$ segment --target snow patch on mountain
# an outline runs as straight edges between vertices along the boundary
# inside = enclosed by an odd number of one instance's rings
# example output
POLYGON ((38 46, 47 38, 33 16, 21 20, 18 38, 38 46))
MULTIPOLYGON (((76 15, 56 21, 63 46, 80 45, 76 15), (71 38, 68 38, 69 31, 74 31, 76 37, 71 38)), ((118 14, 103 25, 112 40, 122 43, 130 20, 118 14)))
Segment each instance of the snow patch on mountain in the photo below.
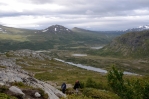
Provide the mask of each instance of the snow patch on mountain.
POLYGON ((55 31, 57 31, 57 28, 55 28, 55 31))
POLYGON ((48 29, 45 29, 41 32, 45 32, 49 30, 48 29))
POLYGON ((148 25, 140 26, 136 28, 129 29, 125 30, 129 32, 130 31, 139 31, 148 30, 149 28, 149 23, 148 25))

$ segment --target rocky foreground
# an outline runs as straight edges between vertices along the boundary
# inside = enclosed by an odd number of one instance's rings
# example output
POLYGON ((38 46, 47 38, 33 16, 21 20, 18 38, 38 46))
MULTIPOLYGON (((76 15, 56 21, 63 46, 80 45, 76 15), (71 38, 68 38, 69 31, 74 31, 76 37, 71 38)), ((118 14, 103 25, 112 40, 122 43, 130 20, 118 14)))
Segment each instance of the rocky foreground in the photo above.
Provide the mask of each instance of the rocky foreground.
MULTIPOLYGON (((47 83, 39 80, 33 77, 31 73, 29 73, 21 68, 22 67, 17 64, 16 63, 17 60, 22 57, 30 57, 35 58, 40 60, 49 59, 50 61, 50 57, 49 57, 45 55, 34 51, 28 50, 20 50, 18 51, 13 52, 13 51, 9 53, 9 56, 7 53, 3 54, 0 55, 0 85, 6 85, 10 87, 10 88, 14 86, 10 86, 9 84, 13 82, 22 82, 27 85, 31 86, 35 88, 40 88, 46 92, 44 93, 47 93, 49 97, 48 99, 60 99, 58 98, 63 97, 67 96, 60 91, 54 87, 47 83), (10 57, 11 55, 16 56, 14 57, 10 57)), ((25 98, 25 94, 21 92, 19 93, 22 93, 25 98)), ((38 93, 36 93, 36 96, 39 97, 38 93)), ((25 64, 27 65, 28 64, 24 62, 24 64, 25 64)), ((15 91, 15 88, 14 89, 15 91)))

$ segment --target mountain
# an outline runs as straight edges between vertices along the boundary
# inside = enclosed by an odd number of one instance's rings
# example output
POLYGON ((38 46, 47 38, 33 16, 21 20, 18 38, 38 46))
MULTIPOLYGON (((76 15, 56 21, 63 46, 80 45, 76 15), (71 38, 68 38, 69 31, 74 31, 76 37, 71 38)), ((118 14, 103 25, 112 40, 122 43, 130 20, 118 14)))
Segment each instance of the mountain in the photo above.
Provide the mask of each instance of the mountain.
POLYGON ((92 32, 92 33, 97 31, 93 31, 80 28, 76 27, 75 27, 71 29, 72 31, 77 32, 83 32, 88 33, 92 32))
POLYGON ((89 34, 90 36, 90 33, 92 37, 92 35, 96 36, 95 35, 98 37, 99 36, 103 38, 108 39, 110 41, 116 37, 121 35, 127 32, 121 31, 93 31, 80 28, 76 27, 75 27, 71 29, 73 30, 71 31, 78 33, 88 35, 89 34))
POLYGON ((127 57, 142 58, 149 58, 149 51, 148 53, 149 49, 149 30, 145 30, 143 31, 135 31, 124 34, 119 37, 116 38, 109 44, 102 49, 98 51, 99 56, 100 55, 107 56, 116 56, 127 57))
POLYGON ((82 48, 84 48, 92 46, 105 45, 109 43, 114 38, 122 34, 117 34, 117 32, 109 33, 100 32, 85 30, 80 31, 72 29, 72 30, 60 25, 53 25, 45 29, 41 30, 36 30, 22 29, 10 27, 8 27, 0 25, 0 51, 3 52, 11 50, 27 49, 36 50, 41 50, 56 49, 67 50, 65 49, 77 50, 73 48, 78 48, 78 46, 82 48))
POLYGON ((76 27, 75 27, 71 29, 73 30, 71 31, 82 33, 94 33, 103 34, 107 34, 112 35, 110 34, 116 35, 120 35, 126 33, 125 31, 119 31, 121 30, 117 31, 93 31, 80 28, 76 27))
POLYGON ((43 33, 55 33, 53 34, 62 33, 73 33, 71 30, 63 26, 59 25, 53 25, 41 31, 43 33))
POLYGON ((145 26, 140 26, 136 28, 129 29, 125 30, 126 32, 137 31, 149 30, 149 25, 143 25, 145 26))

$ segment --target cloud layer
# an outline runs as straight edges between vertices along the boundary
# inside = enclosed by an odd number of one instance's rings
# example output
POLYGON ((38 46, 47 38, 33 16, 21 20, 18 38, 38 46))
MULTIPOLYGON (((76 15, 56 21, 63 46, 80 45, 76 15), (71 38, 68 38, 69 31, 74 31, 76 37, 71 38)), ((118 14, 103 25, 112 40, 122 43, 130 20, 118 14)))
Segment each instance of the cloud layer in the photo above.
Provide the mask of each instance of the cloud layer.
POLYGON ((129 28, 137 27, 141 25, 144 25, 149 24, 149 0, 91 0, 59 0, 5 0, 1 0, 0 3, 0 24, 8 26, 22 28, 43 29, 47 27, 55 24, 59 24, 65 26, 69 28, 78 27, 93 30, 121 30, 129 28))

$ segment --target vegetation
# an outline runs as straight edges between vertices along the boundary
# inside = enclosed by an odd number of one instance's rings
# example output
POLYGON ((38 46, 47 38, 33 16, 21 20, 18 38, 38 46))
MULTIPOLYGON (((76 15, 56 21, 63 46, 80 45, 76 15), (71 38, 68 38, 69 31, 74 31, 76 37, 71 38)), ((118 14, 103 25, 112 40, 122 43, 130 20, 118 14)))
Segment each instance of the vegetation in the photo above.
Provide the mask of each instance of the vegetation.
POLYGON ((111 88, 113 91, 115 93, 123 99, 148 99, 149 97, 149 95, 146 93, 149 93, 149 80, 147 79, 139 79, 137 78, 134 80, 135 79, 131 80, 124 80, 123 76, 123 72, 122 71, 118 71, 114 66, 110 72, 109 70, 108 77, 108 83, 111 88))
MULTIPOLYGON (((66 90, 66 94, 68 94, 68 99, 119 99, 147 99, 148 97, 149 82, 149 78, 144 76, 134 75, 136 76, 130 76, 124 75, 122 71, 118 71, 118 69, 120 69, 125 70, 122 68, 116 68, 122 66, 119 63, 125 64, 132 63, 135 60, 125 60, 115 58, 107 57, 106 58, 97 56, 87 56, 83 58, 81 57, 73 57, 79 60, 85 60, 89 58, 89 59, 100 60, 99 64, 95 62, 95 63, 101 65, 105 64, 108 66, 107 70, 109 70, 108 74, 103 74, 78 68, 61 62, 59 62, 53 59, 49 60, 48 59, 42 60, 37 59, 39 58, 27 57, 23 57, 15 56, 12 52, 8 52, 7 54, 6 52, 7 57, 12 58, 16 58, 17 60, 16 64, 20 65, 24 69, 28 71, 36 78, 40 80, 45 81, 48 83, 54 83, 58 86, 62 86, 60 85, 64 82, 66 82, 66 84, 70 84, 73 85, 66 90), (79 80, 81 84, 81 88, 78 95, 75 95, 74 92, 73 87, 75 80, 79 80), (115 68, 110 68, 113 63, 115 64, 115 68)), ((64 51, 64 52, 68 54, 64 54, 63 51, 61 52, 55 54, 60 57, 60 56, 64 58, 61 59, 69 59, 69 54, 72 54, 72 52, 68 53, 64 51)), ((19 86, 21 88, 25 88, 23 84, 21 83, 17 83, 13 85, 15 85, 19 86)), ((147 63, 142 62, 141 63, 141 64, 145 64, 146 67, 147 63)), ((88 64, 93 60, 91 60, 86 64, 88 64)), ((134 66, 136 64, 136 60, 135 62, 134 66)), ((55 57, 55 55, 53 52, 52 55, 53 53, 55 57)), ((87 61, 83 62, 86 63, 87 61)), ((31 88, 26 88, 29 89, 31 88)))
MULTIPOLYGON (((35 95, 30 93, 39 92, 41 95, 41 99, 48 99, 48 95, 41 89, 33 88, 24 84, 25 83, 19 82, 18 82, 11 83, 11 86, 15 86, 19 87, 25 94, 27 99, 27 97, 32 97, 35 95)), ((0 99, 16 99, 20 99, 20 97, 18 98, 18 96, 10 92, 9 91, 9 87, 7 86, 0 86, 0 99)))
POLYGON ((0 93, 0 99, 18 99, 16 97, 10 96, 4 93, 0 93))
MULTIPOLYGON (((103 34, 97 35, 99 34, 91 35, 88 31, 86 35, 84 32, 76 32, 76 34, 70 34, 72 35, 65 34, 61 35, 49 34, 29 34, 34 31, 23 32, 18 30, 19 35, 14 33, 11 40, 1 39, 0 44, 1 48, 0 51, 13 50, 21 49, 25 49, 29 48, 35 50, 46 49, 52 49, 50 53, 44 53, 54 58, 59 58, 71 62, 87 65, 95 67, 102 68, 109 71, 107 75, 83 69, 76 67, 57 61, 53 59, 49 60, 41 60, 30 57, 19 57, 14 55, 7 52, 6 57, 18 59, 17 60, 16 64, 20 65, 24 69, 28 71, 31 75, 40 80, 45 81, 48 83, 55 83, 58 87, 64 82, 72 85, 71 87, 66 90, 67 95, 67 99, 148 99, 149 97, 148 92, 149 94, 149 77, 147 76, 149 71, 148 67, 149 63, 148 58, 148 50, 149 50, 148 46, 149 42, 148 37, 148 31, 141 32, 137 33, 131 33, 125 34, 120 37, 113 40, 113 42, 106 46, 102 49, 98 50, 90 49, 90 46, 103 45, 109 43, 113 39, 112 35, 110 40, 107 40, 103 34), (73 86, 76 80, 79 80, 81 84, 81 88, 78 95, 74 94, 73 86), (141 75, 130 76, 126 75, 125 76, 123 71, 127 71, 136 73, 141 75), (73 53, 77 53, 88 54, 82 58, 83 57, 72 56, 73 53), (114 67, 110 68, 114 63, 114 67), (28 36, 25 37, 26 32, 28 36), (24 40, 20 38, 24 37, 24 40)), ((29 87, 21 83, 14 83, 11 85, 14 85, 31 90, 29 87)), ((1 87, 0 90, 2 93, 9 89, 5 87, 1 87)), ((42 93, 42 96, 46 99, 47 96, 40 90, 36 89, 42 93)), ((9 97, 8 95, 2 94, 3 97, 9 97)), ((7 36, 5 37, 9 38, 12 36, 7 36)), ((5 67, 0 66, 1 69, 5 67)))
POLYGON ((120 99, 120 97, 113 93, 105 90, 102 90, 90 88, 87 88, 83 90, 83 94, 89 97, 92 97, 94 99, 120 99))
MULTIPOLYGON (((109 44, 102 49, 94 53, 93 54, 94 54, 98 55, 97 54, 101 56, 105 56, 118 57, 128 58, 129 56, 129 58, 138 59, 147 59, 148 61, 149 57, 149 51, 148 53, 149 47, 149 30, 144 30, 146 31, 132 32, 124 34, 119 37, 118 37, 115 39, 109 44)), ((92 53, 91 51, 90 53, 91 55, 92 53)))
POLYGON ((114 38, 117 36, 121 35, 120 34, 114 33, 107 33, 105 34, 101 32, 100 33, 86 32, 85 33, 81 31, 80 32, 76 31, 73 32, 75 33, 54 33, 50 32, 43 33, 42 30, 34 30, 20 29, 8 27, 1 26, 1 28, 2 28, 8 32, 6 33, 1 33, 0 31, 0 45, 1 47, 0 52, 5 52, 11 50, 25 49, 38 50, 56 49, 63 50, 67 49, 71 50, 75 50, 73 48, 81 45, 84 49, 85 48, 89 46, 102 45, 104 45, 108 43, 114 38))
MULTIPOLYGON (((87 52, 87 50, 79 50, 71 51, 66 50, 62 51, 60 50, 56 51, 58 50, 54 50, 49 53, 45 53, 48 55, 52 57, 56 57, 57 58, 62 59, 68 62, 72 62, 78 64, 82 64, 87 66, 91 66, 104 69, 107 70, 109 70, 111 66, 112 65, 114 64, 118 69, 122 69, 121 70, 130 72, 143 75, 148 75, 149 69, 148 70, 149 61, 144 59, 135 59, 127 57, 127 58, 107 56, 105 57, 96 55, 92 55, 88 53, 87 56, 82 56, 82 57, 77 56, 73 56, 73 54, 79 53, 80 54, 86 54, 87 52)), ((95 49, 94 51, 96 51, 95 49)))

